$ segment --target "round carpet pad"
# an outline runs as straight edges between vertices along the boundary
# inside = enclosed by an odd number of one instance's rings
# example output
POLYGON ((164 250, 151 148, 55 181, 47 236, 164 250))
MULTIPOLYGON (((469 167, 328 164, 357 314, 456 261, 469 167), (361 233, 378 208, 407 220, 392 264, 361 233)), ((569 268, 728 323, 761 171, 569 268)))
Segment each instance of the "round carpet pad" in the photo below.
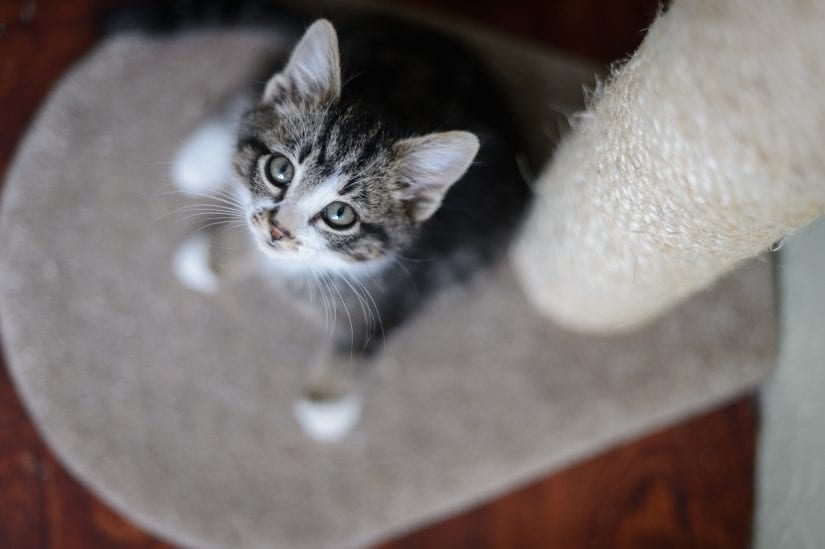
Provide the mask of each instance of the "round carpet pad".
MULTIPOLYGON (((163 216, 189 201, 169 192, 168 161, 187 134, 250 76, 271 42, 260 35, 212 32, 161 39, 132 36, 110 39, 58 86, 24 143, 7 181, 0 220, 0 319, 11 371, 28 407, 47 440, 69 467, 101 496, 143 526, 178 543, 201 547, 341 547, 368 543, 477 502, 587 454, 753 387, 773 366, 774 316, 770 265, 755 261, 646 329, 624 336, 594 339, 562 331, 531 312, 506 265, 436 301, 387 344, 386 354, 370 377, 363 423, 341 444, 321 445, 306 438, 293 419, 292 406, 304 379, 302 367, 324 337, 282 297, 255 278, 230 286, 213 298, 186 291, 173 276, 169 263, 176 247, 193 227, 176 216, 163 216)), ((510 85, 529 107, 540 89, 547 104, 571 104, 581 93, 582 71, 549 54, 511 56, 510 85), (536 82, 517 88, 512 83, 526 63, 536 82)), ((499 61, 514 50, 495 48, 499 61)))

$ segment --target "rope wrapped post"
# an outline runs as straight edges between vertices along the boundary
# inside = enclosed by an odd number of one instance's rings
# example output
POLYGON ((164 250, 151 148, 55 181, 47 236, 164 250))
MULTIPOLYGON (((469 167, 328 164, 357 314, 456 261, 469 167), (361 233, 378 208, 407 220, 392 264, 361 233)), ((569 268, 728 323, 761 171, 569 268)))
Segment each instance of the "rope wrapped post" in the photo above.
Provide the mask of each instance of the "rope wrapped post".
POLYGON ((653 24, 638 51, 601 90, 537 181, 537 201, 514 253, 515 270, 532 303, 547 316, 569 328, 590 331, 612 331, 630 328, 649 320, 800 227, 825 210, 825 0, 677 0, 653 24))

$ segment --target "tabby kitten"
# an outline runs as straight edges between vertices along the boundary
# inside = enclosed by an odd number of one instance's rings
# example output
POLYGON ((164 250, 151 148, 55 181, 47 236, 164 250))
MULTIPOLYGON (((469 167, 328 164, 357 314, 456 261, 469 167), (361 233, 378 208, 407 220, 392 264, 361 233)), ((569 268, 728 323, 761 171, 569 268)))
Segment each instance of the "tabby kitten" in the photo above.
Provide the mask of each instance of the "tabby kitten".
MULTIPOLYGON (((517 140, 510 116, 492 78, 468 49, 436 32, 386 18, 361 16, 335 21, 341 34, 340 50, 335 27, 323 18, 312 24, 294 48, 286 64, 268 80, 256 106, 244 114, 237 125, 233 166, 243 190, 239 194, 250 235, 267 260, 267 276, 285 284, 327 316, 335 309, 332 345, 311 369, 307 393, 295 411, 308 433, 322 440, 337 440, 353 427, 361 410, 353 379, 393 330, 406 321, 438 288, 466 279, 502 252, 530 195, 515 164, 517 140)), ((195 160, 181 158, 182 171, 195 160)))

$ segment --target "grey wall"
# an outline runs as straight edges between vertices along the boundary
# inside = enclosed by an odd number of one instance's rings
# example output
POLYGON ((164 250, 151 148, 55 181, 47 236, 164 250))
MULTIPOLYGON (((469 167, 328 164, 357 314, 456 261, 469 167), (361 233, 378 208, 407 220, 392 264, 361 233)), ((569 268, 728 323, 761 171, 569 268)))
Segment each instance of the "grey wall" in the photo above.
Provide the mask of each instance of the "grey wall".
POLYGON ((755 547, 760 549, 825 547, 825 217, 786 240, 781 250, 779 266, 780 326, 779 359, 777 372, 764 387, 762 394, 763 415, 758 457, 755 547))

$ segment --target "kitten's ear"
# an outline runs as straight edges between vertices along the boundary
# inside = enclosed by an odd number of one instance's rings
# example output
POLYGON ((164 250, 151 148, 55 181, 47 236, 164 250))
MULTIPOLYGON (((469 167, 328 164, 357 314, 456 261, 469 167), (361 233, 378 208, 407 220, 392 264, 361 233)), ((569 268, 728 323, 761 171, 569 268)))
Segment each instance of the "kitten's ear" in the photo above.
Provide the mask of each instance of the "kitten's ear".
POLYGON ((396 159, 397 174, 405 187, 401 192, 402 198, 408 201, 414 218, 417 222, 423 222, 435 213, 440 205, 444 196, 451 186, 462 177, 472 162, 479 149, 479 141, 474 134, 462 130, 430 134, 422 137, 404 139, 396 142, 393 147, 396 159))
POLYGON ((337 36, 334 27, 328 20, 320 19, 310 26, 293 50, 285 68, 270 79, 266 86, 263 97, 263 102, 272 102, 282 95, 291 94, 307 99, 322 101, 337 99, 340 94, 340 61, 337 36))

